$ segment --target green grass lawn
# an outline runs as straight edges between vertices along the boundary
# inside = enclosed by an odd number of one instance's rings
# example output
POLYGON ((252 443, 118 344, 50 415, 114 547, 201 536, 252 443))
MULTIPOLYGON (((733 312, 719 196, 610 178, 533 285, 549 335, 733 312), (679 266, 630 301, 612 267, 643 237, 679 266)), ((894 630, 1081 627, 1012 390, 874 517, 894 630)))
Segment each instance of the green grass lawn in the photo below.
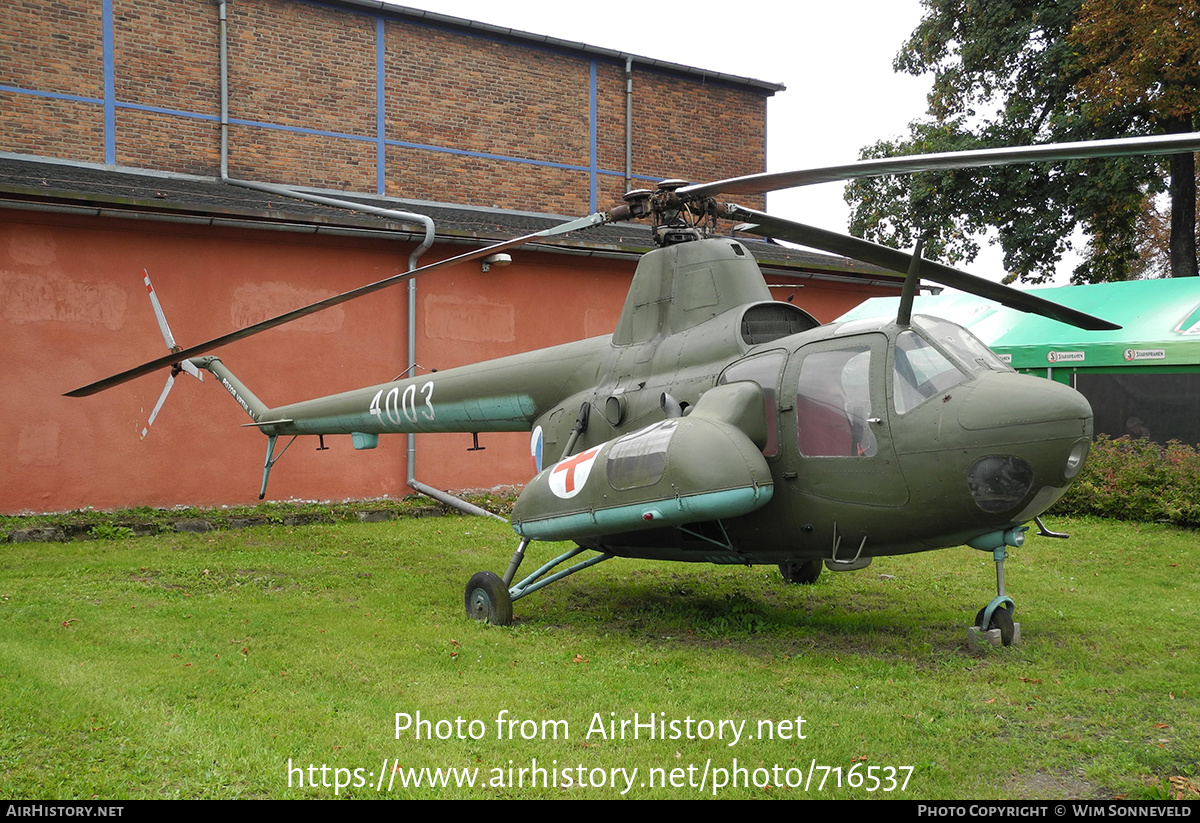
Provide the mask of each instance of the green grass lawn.
MULTIPOLYGON (((1167 527, 1095 521, 1056 521, 1074 535, 1067 541, 1033 537, 1011 556, 1005 571, 1023 634, 1021 645, 974 654, 966 646, 967 625, 995 592, 991 556, 966 548, 877 561, 864 571, 823 575, 815 586, 786 586, 773 567, 734 568, 612 560, 515 603, 513 628, 481 626, 463 616, 463 587, 475 570, 504 570, 517 538, 502 523, 454 516, 384 523, 261 527, 235 531, 0 547, 0 795, 13 798, 619 797, 897 797, 906 799, 1160 797, 1172 776, 1176 786, 1200 783, 1200 610, 1197 533, 1167 527), (451 786, 430 787, 423 769, 442 769, 451 786)), ((554 550, 534 544, 529 570, 554 550)))

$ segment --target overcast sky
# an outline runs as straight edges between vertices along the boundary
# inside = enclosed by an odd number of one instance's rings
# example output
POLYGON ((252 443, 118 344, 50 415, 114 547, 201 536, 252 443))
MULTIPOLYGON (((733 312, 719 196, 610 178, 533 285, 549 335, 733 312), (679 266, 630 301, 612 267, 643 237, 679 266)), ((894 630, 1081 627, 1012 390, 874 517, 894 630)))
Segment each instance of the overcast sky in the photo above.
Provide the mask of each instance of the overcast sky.
MULTIPOLYGON (((787 90, 772 97, 768 104, 768 171, 782 171, 855 161, 861 148, 879 140, 906 134, 908 122, 924 114, 931 78, 896 74, 892 69, 894 56, 922 17, 920 0, 860 0, 856 3, 768 0, 739 6, 710 3, 622 3, 607 5, 541 0, 407 0, 403 5, 650 57, 787 85, 787 90)), ((831 230, 846 231, 850 211, 842 198, 844 184, 834 183, 771 194, 767 200, 771 213, 831 230)), ((985 251, 967 270, 994 280, 1002 278, 998 253, 985 251)))

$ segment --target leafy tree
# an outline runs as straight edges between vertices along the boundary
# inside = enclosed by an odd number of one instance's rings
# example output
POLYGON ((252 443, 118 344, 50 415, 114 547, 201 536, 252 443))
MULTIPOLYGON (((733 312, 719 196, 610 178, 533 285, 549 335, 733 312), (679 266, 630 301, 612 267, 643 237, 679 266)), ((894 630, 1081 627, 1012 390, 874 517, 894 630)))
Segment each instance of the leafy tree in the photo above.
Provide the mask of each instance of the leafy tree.
MULTIPOLYGON (((1172 210, 1168 201, 1162 196, 1147 196, 1137 222, 1138 259, 1131 266, 1131 279, 1171 277, 1172 267, 1170 254, 1173 218, 1180 213, 1179 209, 1172 210)), ((1200 213, 1194 213, 1196 233, 1200 234, 1200 213)), ((1200 173, 1194 179, 1194 183, 1200 191, 1200 173)), ((1191 236, 1184 233, 1185 238, 1191 236)))
MULTIPOLYGON (((1104 116, 1119 109, 1146 120, 1152 127, 1172 134, 1189 131, 1200 107, 1200 5, 1194 0, 1182 3, 1165 0, 1087 0, 1068 38, 1082 74, 1077 86, 1084 100, 1084 110, 1095 116, 1104 116)), ((1196 275, 1196 210, 1195 155, 1183 154, 1170 157, 1171 231, 1169 245, 1170 270, 1175 276, 1196 275)))
MULTIPOLYGON (((863 158, 1034 143, 1081 140, 1189 130, 1200 107, 1198 0, 923 0, 927 12, 895 60, 897 71, 935 75, 927 118, 911 123, 908 138, 877 143, 863 150, 863 158)), ((891 245, 911 247, 919 224, 927 236, 926 251, 951 263, 970 262, 979 250, 977 237, 990 227, 998 228, 1005 266, 1012 274, 1038 283, 1052 275, 1076 227, 1083 227, 1089 237, 1085 258, 1072 276, 1077 283, 1125 279, 1138 256, 1138 220, 1147 198, 1165 190, 1161 160, 1132 157, 1031 164, 854 181, 846 189, 853 208, 850 231, 891 245)), ((1194 226, 1194 173, 1173 174, 1172 194, 1181 226, 1194 226)), ((1186 243, 1182 241, 1177 273, 1188 273, 1186 243)), ((1190 273, 1195 273, 1194 230, 1177 230, 1191 237, 1190 273)))

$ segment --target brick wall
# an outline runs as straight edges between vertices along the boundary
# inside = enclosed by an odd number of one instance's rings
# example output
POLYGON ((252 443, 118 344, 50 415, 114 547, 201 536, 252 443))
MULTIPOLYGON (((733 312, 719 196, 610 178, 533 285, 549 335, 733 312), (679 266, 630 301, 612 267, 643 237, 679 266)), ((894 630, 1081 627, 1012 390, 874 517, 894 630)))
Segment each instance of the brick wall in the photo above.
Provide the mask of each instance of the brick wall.
MULTIPOLYGON (((230 90, 230 174, 241 177, 430 200, 573 214, 618 201, 625 188, 625 82, 623 61, 425 23, 353 6, 286 0, 230 0, 228 7, 230 90)), ((79 7, 51 0, 20 0, 0 14, 0 150, 63 158, 211 175, 219 174, 218 4, 213 0, 100 0, 79 7), (105 53, 105 24, 112 26, 111 53, 105 53)), ((635 63, 633 173, 647 178, 678 177, 705 181, 764 169, 766 91, 658 71, 635 63)))
POLYGON ((0 85, 17 86, 48 93, 68 94, 98 99, 103 96, 103 42, 101 10, 99 4, 91 3, 82 8, 59 2, 43 2, 39 0, 22 0, 5 4, 0 23, 0 85))
POLYGON ((20 2, 7 4, 0 16, 0 88, 9 87, 38 92, 40 96, 0 91, 0 147, 4 150, 94 162, 103 162, 104 115, 101 105, 104 89, 102 18, 96 3, 83 8, 68 7, 66 3, 20 2))

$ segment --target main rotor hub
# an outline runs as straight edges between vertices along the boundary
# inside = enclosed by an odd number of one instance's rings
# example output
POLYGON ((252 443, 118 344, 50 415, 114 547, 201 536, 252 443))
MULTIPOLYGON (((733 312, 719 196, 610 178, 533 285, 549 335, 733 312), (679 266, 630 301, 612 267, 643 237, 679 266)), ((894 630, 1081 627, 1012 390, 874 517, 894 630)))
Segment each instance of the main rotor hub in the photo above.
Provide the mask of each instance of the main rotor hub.
POLYGON ((713 233, 716 228, 717 206, 711 198, 701 198, 694 200, 684 200, 675 191, 690 184, 684 179, 668 179, 659 182, 655 190, 641 189, 631 190, 624 197, 633 218, 650 217, 652 221, 652 232, 656 245, 664 246, 701 239, 713 233))

